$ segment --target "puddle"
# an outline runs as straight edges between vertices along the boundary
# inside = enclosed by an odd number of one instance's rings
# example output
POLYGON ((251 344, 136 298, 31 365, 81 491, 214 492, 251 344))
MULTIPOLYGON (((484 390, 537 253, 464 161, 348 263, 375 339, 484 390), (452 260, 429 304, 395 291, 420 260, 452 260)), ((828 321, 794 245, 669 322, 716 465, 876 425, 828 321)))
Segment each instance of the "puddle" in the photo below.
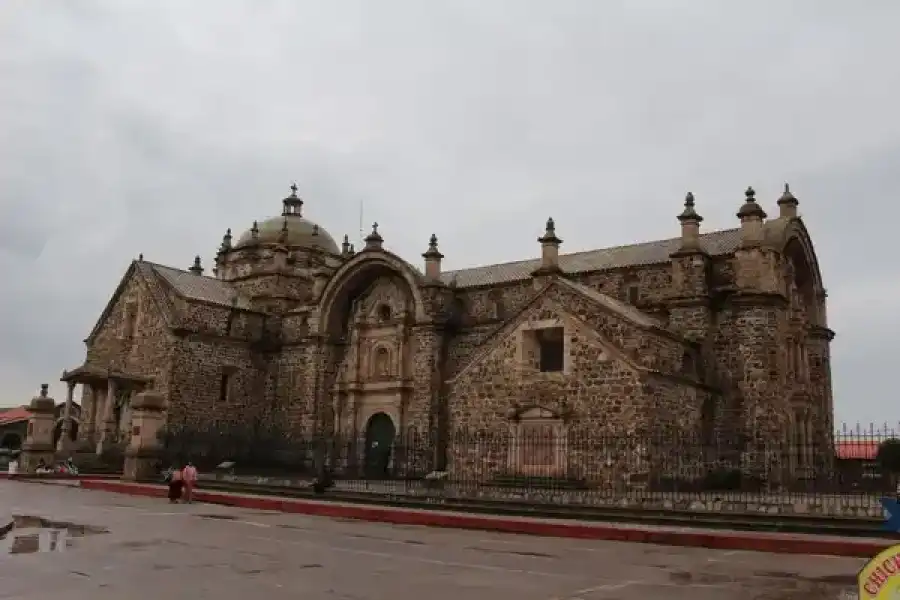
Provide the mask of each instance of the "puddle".
POLYGON ((12 522, 0 528, 0 556, 7 554, 21 554, 59 552, 63 552, 71 548, 78 538, 93 534, 108 533, 107 529, 99 527, 78 524, 30 516, 13 516, 12 522))

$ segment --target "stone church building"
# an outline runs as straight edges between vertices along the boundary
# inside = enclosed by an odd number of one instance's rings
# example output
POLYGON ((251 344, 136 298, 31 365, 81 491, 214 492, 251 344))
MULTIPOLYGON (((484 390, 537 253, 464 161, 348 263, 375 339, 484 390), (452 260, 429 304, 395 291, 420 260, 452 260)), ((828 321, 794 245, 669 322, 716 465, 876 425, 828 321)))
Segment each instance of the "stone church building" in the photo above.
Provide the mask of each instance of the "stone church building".
MULTIPOLYGON (((198 258, 187 271, 138 258, 130 265, 86 341, 85 363, 64 373, 70 392, 82 384, 81 442, 95 448, 126 441, 130 434, 129 398, 145 388, 166 396, 169 423, 275 424, 291 438, 358 437, 387 446, 412 431, 434 441, 434 466, 481 472, 585 473, 598 461, 615 462, 625 458, 590 444, 600 439, 687 440, 696 448, 715 439, 743 440, 749 446, 792 440, 802 448, 829 443, 833 416, 826 296, 813 244, 787 185, 770 218, 750 188, 737 208, 737 228, 703 233, 693 196, 688 194, 672 239, 564 254, 553 218, 547 221, 532 259, 444 272, 437 238, 433 234, 417 266, 386 249, 377 223, 359 250, 303 216, 303 203, 294 185, 279 215, 256 223, 237 237, 226 231, 209 276, 198 258), (471 440, 500 436, 506 444, 453 443, 462 435, 471 440), (530 436, 548 443, 539 449, 523 442, 530 436)), ((792 458, 799 467, 814 458, 805 449, 792 458)))

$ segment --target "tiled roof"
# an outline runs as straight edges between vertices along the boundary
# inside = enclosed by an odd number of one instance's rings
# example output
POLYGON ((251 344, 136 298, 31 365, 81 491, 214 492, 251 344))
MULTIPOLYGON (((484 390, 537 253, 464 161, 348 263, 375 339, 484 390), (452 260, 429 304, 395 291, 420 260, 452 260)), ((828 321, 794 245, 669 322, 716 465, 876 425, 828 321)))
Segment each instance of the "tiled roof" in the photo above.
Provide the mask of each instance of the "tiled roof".
POLYGON ((189 299, 198 300, 231 307, 233 301, 237 298, 237 307, 248 308, 248 301, 238 294, 230 284, 215 278, 201 275, 196 275, 190 272, 162 265, 151 263, 153 271, 181 295, 189 299))
MULTIPOLYGON (((680 238, 671 239, 560 255, 560 268, 567 273, 581 273, 633 266, 667 263, 670 255, 678 249, 680 238)), ((530 260, 483 266, 442 273, 442 280, 448 284, 455 279, 457 287, 471 287, 512 282, 528 279, 533 271, 540 267, 540 258, 530 260)), ((740 240, 740 229, 728 229, 704 234, 700 236, 701 244, 708 254, 715 256, 729 254, 737 248, 740 240)))
MULTIPOLYGON (((670 239, 560 255, 560 266, 565 273, 580 273, 625 267, 666 263, 678 247, 681 238, 670 239)), ((250 308, 247 299, 239 295, 230 284, 221 280, 158 264, 145 262, 160 277, 180 294, 187 298, 231 307, 233 299, 237 296, 239 308, 250 308)), ((528 279, 540 265, 540 258, 521 261, 497 264, 444 272, 441 279, 447 284, 455 279, 457 287, 471 287, 513 282, 528 279)), ((728 229, 700 235, 701 245, 712 256, 728 254, 736 249, 740 240, 739 229, 728 229)))
POLYGON ((27 407, 21 406, 20 407, 16 407, 0 412, 0 426, 13 424, 24 421, 29 419, 30 415, 27 407))

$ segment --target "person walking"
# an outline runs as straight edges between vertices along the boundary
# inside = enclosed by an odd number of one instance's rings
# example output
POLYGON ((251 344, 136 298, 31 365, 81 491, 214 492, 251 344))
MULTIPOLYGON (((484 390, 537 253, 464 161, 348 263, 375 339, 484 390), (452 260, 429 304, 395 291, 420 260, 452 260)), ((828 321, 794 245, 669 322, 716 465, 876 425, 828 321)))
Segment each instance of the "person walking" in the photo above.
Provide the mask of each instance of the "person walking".
POLYGON ((168 498, 171 504, 177 503, 182 495, 184 485, 183 474, 182 470, 175 464, 169 476, 168 489, 168 498))
POLYGON ((198 474, 196 467, 189 461, 182 471, 182 473, 184 484, 184 498, 187 503, 192 503, 193 492, 197 484, 198 474))

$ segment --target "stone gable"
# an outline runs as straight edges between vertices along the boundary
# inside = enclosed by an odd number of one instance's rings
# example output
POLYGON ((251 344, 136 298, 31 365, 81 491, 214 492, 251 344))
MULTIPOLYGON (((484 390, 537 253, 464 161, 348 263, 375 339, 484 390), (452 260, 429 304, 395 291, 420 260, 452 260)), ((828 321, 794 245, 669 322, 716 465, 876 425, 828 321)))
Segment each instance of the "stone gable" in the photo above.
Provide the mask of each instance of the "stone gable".
POLYGON ((127 273, 117 293, 111 300, 102 317, 87 341, 86 364, 103 369, 110 368, 132 374, 152 378, 157 389, 166 390, 168 386, 169 362, 173 340, 163 309, 152 293, 151 283, 139 270, 131 268, 127 273))

